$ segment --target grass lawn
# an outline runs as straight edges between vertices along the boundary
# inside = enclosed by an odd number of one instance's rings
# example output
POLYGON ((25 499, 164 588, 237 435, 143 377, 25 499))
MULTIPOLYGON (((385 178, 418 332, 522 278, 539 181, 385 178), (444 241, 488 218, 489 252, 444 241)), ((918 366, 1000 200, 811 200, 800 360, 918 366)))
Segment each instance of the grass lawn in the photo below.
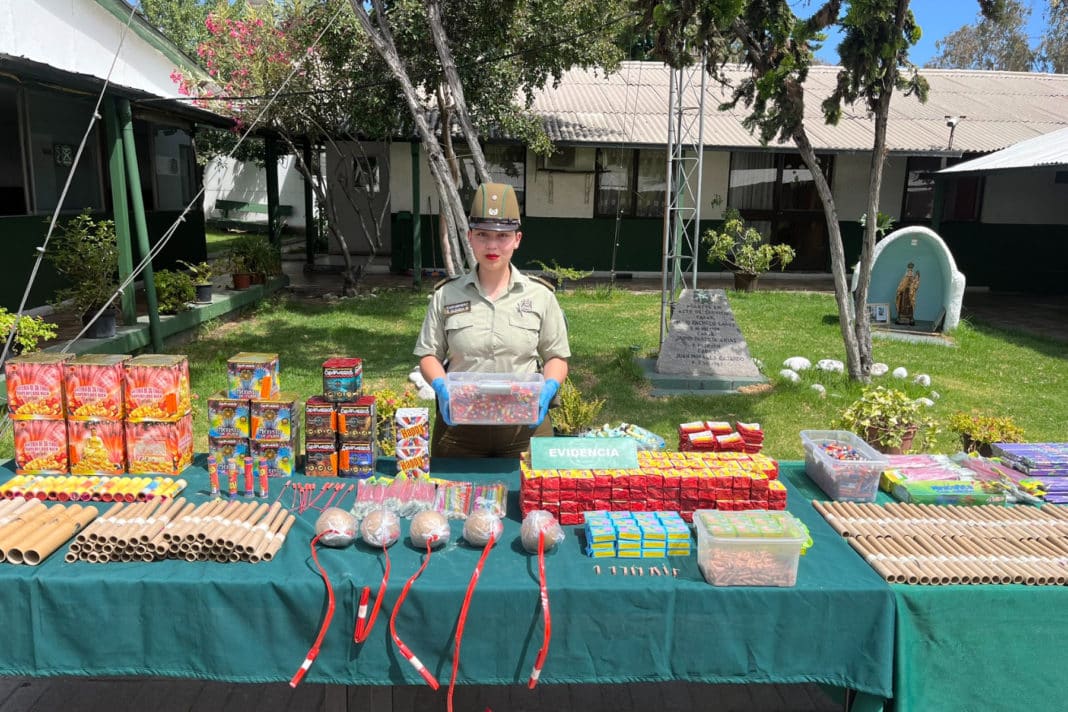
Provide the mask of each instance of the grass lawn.
MULTIPOLYGON (((781 381, 777 375, 785 358, 799 354, 814 362, 823 358, 845 359, 832 294, 789 292, 730 293, 730 302, 754 357, 764 363, 775 388, 758 395, 650 398, 648 384, 636 375, 629 354, 649 355, 657 349, 660 293, 608 292, 603 289, 569 291, 558 296, 571 324, 572 378, 587 395, 607 400, 600 421, 637 423, 658 433, 674 448, 677 424, 698 419, 760 422, 766 431, 765 452, 782 459, 801 459, 800 430, 829 428, 837 413, 859 394, 860 387, 842 376, 807 371, 798 385, 781 381), (822 400, 809 386, 819 381, 828 389, 822 400)), ((208 324, 193 341, 170 347, 170 352, 189 354, 194 392, 198 393, 194 448, 206 452, 206 396, 226 387, 226 359, 240 351, 264 351, 280 353, 283 389, 304 397, 321 391, 321 362, 330 355, 352 355, 364 358, 364 390, 403 387, 416 359, 410 354, 424 315, 427 295, 403 290, 388 290, 331 303, 283 297, 263 304, 240 321, 208 324)), ((973 409, 1013 416, 1031 441, 1064 440, 1068 409, 1068 370, 1063 345, 964 322, 955 334, 956 348, 875 340, 875 359, 908 369, 910 378, 903 382, 886 375, 877 382, 897 385, 917 397, 936 390, 941 396, 933 410, 936 418, 945 419, 954 411, 973 409), (933 383, 929 390, 912 384, 911 374, 929 373, 933 383)), ((953 434, 945 431, 937 436, 931 451, 952 452, 960 445, 953 434)), ((10 434, 0 446, 0 455, 11 456, 10 434)))

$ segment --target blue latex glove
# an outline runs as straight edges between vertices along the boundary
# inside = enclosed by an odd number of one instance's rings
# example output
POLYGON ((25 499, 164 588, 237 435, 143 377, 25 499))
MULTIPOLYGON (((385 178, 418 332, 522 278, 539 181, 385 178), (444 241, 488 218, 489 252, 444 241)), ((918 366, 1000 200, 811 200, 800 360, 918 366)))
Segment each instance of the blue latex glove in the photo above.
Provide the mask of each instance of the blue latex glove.
POLYGON ((561 384, 557 381, 552 379, 546 379, 543 386, 539 402, 539 413, 537 422, 533 425, 534 429, 541 425, 545 418, 549 409, 550 403, 559 390, 561 384))
POLYGON ((436 395, 439 410, 446 425, 452 426, 449 404, 449 393, 444 378, 438 377, 433 380, 430 384, 436 395))

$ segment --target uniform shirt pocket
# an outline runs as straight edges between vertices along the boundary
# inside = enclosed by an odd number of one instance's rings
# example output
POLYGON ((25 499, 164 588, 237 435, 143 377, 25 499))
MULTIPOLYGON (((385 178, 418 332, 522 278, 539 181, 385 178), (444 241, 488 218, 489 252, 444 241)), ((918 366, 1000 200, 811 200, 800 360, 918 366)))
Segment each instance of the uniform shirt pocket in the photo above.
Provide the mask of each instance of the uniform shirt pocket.
POLYGON ((474 316, 469 313, 463 313, 446 317, 444 327, 448 353, 452 355, 461 354, 469 356, 477 356, 480 351, 479 340, 476 335, 475 322, 474 316))
POLYGON ((536 356, 541 327, 541 319, 538 314, 530 312, 522 312, 509 315, 510 337, 507 341, 515 351, 515 355, 520 358, 536 356))

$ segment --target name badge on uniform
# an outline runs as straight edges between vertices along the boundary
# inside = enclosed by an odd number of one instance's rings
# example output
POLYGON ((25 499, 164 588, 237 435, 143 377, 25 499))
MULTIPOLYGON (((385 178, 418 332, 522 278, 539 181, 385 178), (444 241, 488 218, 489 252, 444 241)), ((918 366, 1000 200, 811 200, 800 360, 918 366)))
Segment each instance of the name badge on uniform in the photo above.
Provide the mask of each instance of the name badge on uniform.
POLYGON ((522 313, 533 313, 534 311, 533 300, 529 298, 525 298, 518 301, 516 305, 517 312, 522 313))
POLYGON ((469 301, 462 302, 444 305, 444 314, 448 316, 472 311, 471 310, 471 302, 469 301))

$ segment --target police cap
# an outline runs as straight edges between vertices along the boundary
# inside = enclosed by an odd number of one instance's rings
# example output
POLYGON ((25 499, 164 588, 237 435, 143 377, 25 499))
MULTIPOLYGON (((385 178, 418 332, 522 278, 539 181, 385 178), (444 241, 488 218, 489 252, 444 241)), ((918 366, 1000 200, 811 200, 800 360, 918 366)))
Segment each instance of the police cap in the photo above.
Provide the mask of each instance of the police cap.
POLYGON ((474 229, 504 232, 518 230, 520 226, 520 213, 515 189, 510 185, 502 183, 482 183, 476 189, 469 216, 470 229, 474 229))

